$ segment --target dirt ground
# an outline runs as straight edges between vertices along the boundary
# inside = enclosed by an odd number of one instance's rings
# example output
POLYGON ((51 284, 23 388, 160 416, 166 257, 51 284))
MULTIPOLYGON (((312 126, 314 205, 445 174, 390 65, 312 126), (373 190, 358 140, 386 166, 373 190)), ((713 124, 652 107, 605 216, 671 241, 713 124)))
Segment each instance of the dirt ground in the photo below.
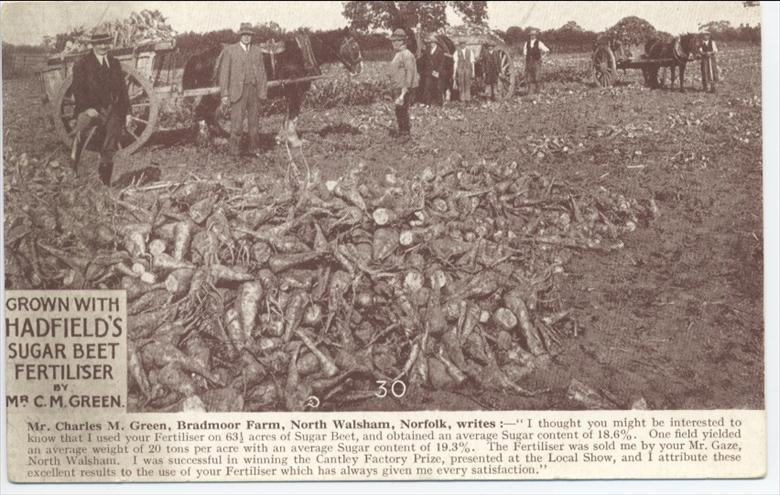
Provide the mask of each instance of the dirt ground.
MULTIPOLYGON (((299 126, 308 163, 320 170, 324 179, 336 178, 349 167, 362 161, 372 173, 383 174, 390 169, 408 176, 457 154, 467 161, 516 162, 523 168, 558 178, 583 189, 608 188, 634 198, 653 198, 660 209, 658 219, 625 238, 625 249, 608 254, 575 251, 567 267, 562 302, 573 309, 579 325, 578 336, 567 340, 552 365, 529 376, 524 386, 551 390, 534 399, 487 392, 452 393, 436 392, 425 397, 408 396, 401 400, 358 404, 358 409, 578 409, 583 406, 567 398, 566 390, 573 377, 601 392, 619 407, 628 407, 642 397, 652 409, 763 408, 764 400, 761 96, 760 49, 744 48, 722 53, 723 80, 716 95, 701 93, 696 63, 689 66, 686 92, 644 89, 638 72, 627 72, 615 88, 600 89, 581 81, 550 81, 537 98, 520 94, 504 102, 454 103, 442 108, 413 107, 413 141, 399 145, 387 134, 392 122, 389 102, 319 111, 304 109, 299 126)), ((137 153, 118 162, 115 175, 150 165, 160 166, 163 181, 175 181, 191 174, 200 177, 260 174, 269 181, 282 180, 288 163, 287 152, 272 141, 282 118, 274 115, 263 122, 265 150, 259 158, 231 159, 223 143, 202 147, 189 132, 157 136, 137 153)), ((25 152, 33 156, 67 161, 40 102, 39 81, 31 78, 3 81, 4 154, 25 152)), ((547 65, 549 77, 555 80, 556 59, 547 65)), ((98 157, 91 154, 85 160, 93 170, 98 157)), ((565 63, 582 64, 584 59, 567 59, 565 63)))

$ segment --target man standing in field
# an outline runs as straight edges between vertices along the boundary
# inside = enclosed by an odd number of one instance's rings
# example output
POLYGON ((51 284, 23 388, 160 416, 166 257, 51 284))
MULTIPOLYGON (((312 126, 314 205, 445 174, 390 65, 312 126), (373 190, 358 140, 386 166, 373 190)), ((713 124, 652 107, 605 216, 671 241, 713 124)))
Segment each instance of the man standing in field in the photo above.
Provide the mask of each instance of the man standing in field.
POLYGON ((716 93, 716 84, 719 80, 718 70, 716 56, 718 50, 714 40, 713 40, 709 31, 702 32, 703 40, 700 46, 701 58, 701 70, 703 90, 716 93))
POLYGON ((242 23, 239 31, 240 39, 238 43, 226 47, 220 56, 219 67, 219 82, 222 98, 222 105, 230 105, 230 118, 231 126, 230 149, 232 155, 240 155, 240 141, 243 128, 243 122, 245 115, 248 123, 249 143, 249 152, 256 152, 259 144, 258 138, 259 132, 259 99, 267 98, 267 78, 263 61, 263 57, 260 47, 252 45, 253 30, 250 23, 242 23))
POLYGON ((73 172, 77 172, 82 150, 90 140, 102 138, 98 174, 103 184, 110 186, 113 169, 113 158, 118 146, 118 140, 125 127, 131 121, 128 92, 123 77, 120 62, 108 54, 112 38, 106 33, 94 33, 88 41, 93 46, 93 50, 76 62, 73 67, 73 76, 72 91, 75 101, 76 122, 73 131, 74 139, 71 155, 73 172))
POLYGON ((488 42, 483 48, 482 52, 480 55, 480 64, 484 83, 488 89, 489 88, 491 100, 495 101, 495 91, 499 75, 499 63, 498 54, 494 49, 494 42, 488 42))
POLYGON ((539 30, 535 28, 531 28, 529 32, 529 40, 523 46, 523 53, 525 56, 525 73, 526 83, 528 87, 528 94, 538 93, 540 89, 542 54, 548 53, 549 49, 542 41, 538 39, 539 30))
POLYGON ((463 102, 469 102, 471 99, 471 87, 473 79, 475 76, 475 66, 473 53, 466 46, 465 41, 461 40, 458 43, 458 47, 454 56, 454 72, 455 78, 453 87, 459 91, 459 99, 463 102))
POLYGON ((414 55, 407 47, 406 34, 403 29, 396 29, 390 38, 396 54, 390 63, 389 74, 397 95, 395 99, 395 112, 398 129, 398 137, 403 141, 407 141, 410 137, 410 121, 409 110, 414 94, 414 90, 419 86, 419 76, 414 55))
POLYGON ((427 40, 427 52, 426 77, 425 88, 426 94, 425 99, 427 103, 434 105, 441 106, 443 101, 444 88, 442 84, 443 69, 444 63, 444 52, 437 43, 435 38, 432 34, 427 40))

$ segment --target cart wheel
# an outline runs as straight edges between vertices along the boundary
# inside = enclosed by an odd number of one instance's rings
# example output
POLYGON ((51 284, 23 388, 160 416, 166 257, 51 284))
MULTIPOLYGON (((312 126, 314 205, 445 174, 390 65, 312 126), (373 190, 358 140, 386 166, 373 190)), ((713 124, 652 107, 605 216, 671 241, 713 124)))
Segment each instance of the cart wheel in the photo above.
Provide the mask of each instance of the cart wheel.
POLYGON ((496 47, 496 51, 499 56, 499 75, 498 84, 496 85, 497 93, 496 97, 500 100, 504 100, 514 95, 516 82, 516 72, 513 60, 508 49, 504 47, 496 47))
POLYGON ((592 66, 594 79, 597 85, 604 87, 612 86, 617 74, 617 69, 615 55, 609 46, 602 45, 595 49, 592 59, 592 66))
MULTIPOLYGON (((128 155, 134 152, 146 142, 154 131, 158 117, 159 107, 159 102, 149 81, 134 70, 123 67, 123 76, 129 93, 131 122, 118 141, 118 155, 128 155)), ((63 81, 54 103, 54 122, 55 128, 62 142, 69 148, 72 144, 72 132, 76 121, 75 108, 75 102, 72 92, 72 74, 63 81)))

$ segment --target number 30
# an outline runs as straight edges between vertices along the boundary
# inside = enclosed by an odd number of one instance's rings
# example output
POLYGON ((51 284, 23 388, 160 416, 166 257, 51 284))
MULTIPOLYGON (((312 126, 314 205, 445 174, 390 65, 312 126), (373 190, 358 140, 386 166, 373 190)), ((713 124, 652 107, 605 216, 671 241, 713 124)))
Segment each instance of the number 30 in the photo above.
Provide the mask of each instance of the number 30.
POLYGON ((374 395, 379 398, 383 398, 387 396, 389 392, 393 397, 397 398, 401 398, 405 395, 407 388, 405 383, 400 380, 396 380, 392 382, 388 391, 387 385, 387 381, 383 380, 379 380, 375 382, 378 384, 378 389, 374 395))

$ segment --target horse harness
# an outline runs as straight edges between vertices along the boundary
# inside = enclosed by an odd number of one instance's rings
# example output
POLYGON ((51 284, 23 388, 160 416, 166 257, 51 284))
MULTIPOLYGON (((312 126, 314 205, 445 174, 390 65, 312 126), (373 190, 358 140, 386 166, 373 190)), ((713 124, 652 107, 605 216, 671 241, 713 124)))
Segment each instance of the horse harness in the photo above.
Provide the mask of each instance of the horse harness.
MULTIPOLYGON (((301 51, 303 60, 304 68, 308 71, 319 68, 317 62, 314 56, 309 37, 304 34, 299 34, 295 36, 295 41, 301 51)), ((257 44, 262 53, 269 55, 271 65, 272 77, 275 77, 276 73, 277 56, 285 52, 286 48, 284 41, 272 39, 267 42, 257 44)))
MULTIPOLYGON (((303 58, 304 67, 307 72, 313 70, 319 73, 319 65, 314 54, 309 36, 305 34, 297 34, 295 38, 296 43, 301 51, 303 58)), ((272 74, 276 74, 276 62, 277 56, 283 53, 286 49, 284 41, 277 41, 273 39, 270 41, 258 44, 262 52, 269 55, 271 64, 272 74)), ((342 56, 342 50, 347 49, 352 49, 351 45, 348 47, 349 42, 345 40, 340 46, 339 51, 326 46, 341 63, 351 68, 353 64, 342 56)), ((363 60, 358 47, 358 63, 363 60)))
POLYGON ((680 37, 675 37, 670 44, 660 40, 656 40, 650 45, 646 51, 647 55, 651 58, 664 58, 665 53, 664 52, 670 48, 671 53, 670 56, 676 63, 680 64, 688 61, 688 55, 683 50, 680 37))
POLYGON ((675 37, 672 44, 672 51, 674 59, 679 63, 681 63, 688 60, 688 55, 682 51, 682 45, 681 47, 680 37, 675 37))
POLYGON ((272 76, 276 73, 276 55, 277 55, 285 51, 285 46, 283 41, 278 41, 271 39, 270 41, 258 44, 262 53, 268 54, 271 62, 272 76))

